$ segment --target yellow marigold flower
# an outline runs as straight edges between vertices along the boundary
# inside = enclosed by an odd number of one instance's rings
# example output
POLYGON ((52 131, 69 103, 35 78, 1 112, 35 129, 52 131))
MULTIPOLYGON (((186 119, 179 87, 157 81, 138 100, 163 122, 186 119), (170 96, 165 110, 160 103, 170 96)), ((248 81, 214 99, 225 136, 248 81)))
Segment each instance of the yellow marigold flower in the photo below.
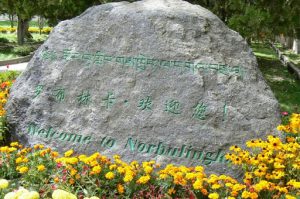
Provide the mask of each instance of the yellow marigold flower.
POLYGON ((210 193, 208 196, 209 199, 218 199, 219 198, 219 194, 215 192, 216 193, 210 193))
POLYGON ((69 157, 75 152, 72 150, 73 149, 69 150, 68 151, 64 153, 64 157, 69 157))
POLYGON ((77 164, 79 160, 77 159, 79 158, 73 157, 68 159, 68 163, 73 165, 77 164))
POLYGON ((118 184, 117 187, 118 192, 119 194, 123 194, 125 189, 123 185, 122 184, 118 184))
POLYGON ((34 149, 37 149, 35 150, 39 149, 43 149, 44 147, 44 145, 40 144, 36 144, 35 146, 34 144, 34 149))
POLYGON ((69 180, 69 184, 73 185, 75 182, 76 181, 72 178, 70 179, 69 180))
POLYGON ((130 174, 126 173, 124 178, 123 179, 124 182, 131 182, 133 180, 133 176, 130 172, 130 174))
POLYGON ((141 176, 137 181, 138 184, 145 184, 149 181, 151 177, 148 175, 144 176, 141 176))
POLYGON ((0 189, 6 189, 8 187, 9 183, 6 179, 0 179, 0 189))
POLYGON ((67 192, 63 190, 58 189, 56 190, 52 193, 52 199, 63 199, 61 198, 68 199, 77 199, 77 197, 71 193, 67 192))
POLYGON ((251 194, 251 193, 247 191, 243 191, 242 194, 242 198, 250 198, 251 194))
POLYGON ((280 170, 274 170, 276 171, 272 171, 273 176, 272 174, 273 178, 274 179, 281 179, 283 176, 284 178, 285 172, 280 170))
POLYGON ((218 180, 218 176, 214 174, 212 174, 208 177, 210 178, 207 180, 208 183, 213 184, 217 182, 218 180))
POLYGON ((139 165, 138 161, 134 160, 136 161, 132 161, 130 164, 132 167, 137 168, 139 167, 139 165))
POLYGON ((58 183, 59 182, 59 178, 57 177, 55 177, 54 180, 55 183, 58 183))
POLYGON ((92 167, 97 166, 99 164, 97 160, 91 160, 93 161, 89 161, 88 164, 92 167))
POLYGON ((37 167, 38 171, 44 171, 46 169, 44 165, 38 165, 37 167))
POLYGON ((184 186, 188 183, 187 182, 184 178, 184 174, 182 172, 177 172, 174 176, 173 174, 174 179, 173 182, 174 184, 178 184, 184 186))
POLYGON ((27 157, 24 157, 22 160, 23 163, 27 163, 29 161, 27 157))
POLYGON ((254 175, 258 177, 261 177, 265 175, 266 174, 264 170, 260 169, 257 169, 254 171, 254 175))
POLYGON ((259 192, 264 189, 268 189, 270 184, 269 183, 268 181, 262 180, 260 182, 254 185, 253 186, 253 187, 256 192, 259 192))
POLYGON ((228 199, 235 199, 235 197, 230 196, 228 197, 226 198, 228 199))
POLYGON ((208 195, 208 193, 207 189, 201 189, 201 193, 206 196, 208 195))
POLYGON ((144 167, 144 170, 146 174, 150 174, 153 170, 153 167, 149 166, 145 166, 147 167, 144 167))
POLYGON ((125 169, 124 167, 118 167, 117 170, 120 174, 124 174, 126 170, 125 169))
POLYGON ((291 180, 286 184, 289 185, 290 185, 297 189, 299 189, 300 187, 300 182, 298 182, 295 180, 291 180))
POLYGON ((99 174, 101 171, 101 166, 100 165, 96 165, 98 166, 94 166, 92 169, 92 173, 93 172, 97 174, 99 174))
POLYGON ((18 150, 16 149, 18 148, 13 147, 9 147, 8 153, 9 151, 10 153, 18 150))
POLYGON ((176 190, 174 188, 170 188, 169 190, 168 188, 168 194, 171 195, 176 193, 176 190))
POLYGON ((237 152, 240 152, 241 151, 241 147, 240 149, 237 145, 234 145, 230 147, 229 150, 237 152))
POLYGON ((109 166, 110 171, 111 170, 115 170, 117 167, 117 165, 115 164, 113 164, 109 166))
POLYGON ((72 176, 76 175, 78 171, 76 169, 72 168, 70 172, 71 177, 72 176))
POLYGON ((250 198, 253 199, 257 199, 258 198, 258 194, 255 192, 251 192, 250 194, 250 198))
POLYGON ((59 155, 59 153, 55 151, 52 151, 51 153, 51 157, 54 158, 58 157, 59 155))
POLYGON ((203 181, 198 179, 193 183, 193 187, 195 190, 199 190, 202 189, 203 181))
POLYGON ((233 191, 237 191, 237 192, 245 188, 246 188, 246 186, 241 184, 237 184, 233 185, 232 189, 233 191))
POLYGON ((298 199, 296 197, 288 194, 284 197, 287 199, 298 199))
POLYGON ((278 162, 275 162, 274 165, 275 170, 276 169, 281 169, 286 167, 282 164, 278 162))
POLYGON ((115 176, 113 172, 109 172, 105 174, 105 178, 109 180, 113 179, 115 176))
POLYGON ((275 186, 275 190, 276 189, 280 192, 287 194, 288 193, 288 189, 285 187, 275 186))
POLYGON ((285 126, 283 125, 279 125, 278 127, 277 125, 277 130, 280 131, 284 131, 285 130, 285 126))
POLYGON ((27 168, 29 167, 23 166, 25 167, 21 167, 20 166, 19 171, 21 174, 27 173, 29 169, 27 168))
POLYGON ((191 180, 195 178, 197 176, 193 173, 187 173, 185 177, 186 179, 191 180))
POLYGON ((212 187, 212 189, 217 189, 221 188, 221 185, 219 184, 213 184, 212 187))
POLYGON ((16 158, 15 163, 16 161, 16 164, 22 163, 23 159, 23 157, 20 157, 16 158))
POLYGON ((169 176, 168 175, 163 173, 164 174, 159 174, 159 179, 165 179, 169 176))
POLYGON ((18 147, 19 145, 19 143, 17 142, 13 142, 9 145, 12 147, 18 147))
POLYGON ((205 169, 201 166, 196 166, 195 169, 195 171, 199 172, 203 172, 204 170, 205 169))
POLYGON ((231 193, 230 193, 232 197, 237 197, 239 194, 239 192, 235 191, 231 191, 231 193))

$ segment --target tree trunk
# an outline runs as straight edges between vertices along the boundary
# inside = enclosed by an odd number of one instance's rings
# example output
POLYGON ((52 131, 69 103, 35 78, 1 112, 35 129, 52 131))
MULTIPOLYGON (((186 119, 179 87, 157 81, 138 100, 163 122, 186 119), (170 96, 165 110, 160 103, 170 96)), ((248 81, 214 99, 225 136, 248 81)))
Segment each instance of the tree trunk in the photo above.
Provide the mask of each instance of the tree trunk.
POLYGON ((11 26, 12 29, 14 26, 14 15, 13 14, 9 14, 9 18, 11 26))
POLYGON ((293 50, 296 54, 300 54, 300 39, 295 38, 293 42, 293 50))
POLYGON ((293 39, 290 37, 286 37, 286 48, 288 49, 292 49, 293 45, 293 39))
POLYGON ((294 31, 294 37, 295 35, 293 42, 293 50, 296 54, 300 54, 300 28, 296 29, 294 31))
POLYGON ((18 45, 23 45, 24 43, 25 33, 24 29, 25 31, 25 27, 24 20, 19 16, 18 15, 18 20, 17 33, 17 37, 18 45))
POLYGON ((24 35, 27 40, 31 40, 33 38, 31 34, 28 29, 29 29, 29 22, 30 20, 29 19, 25 19, 24 22, 24 35))

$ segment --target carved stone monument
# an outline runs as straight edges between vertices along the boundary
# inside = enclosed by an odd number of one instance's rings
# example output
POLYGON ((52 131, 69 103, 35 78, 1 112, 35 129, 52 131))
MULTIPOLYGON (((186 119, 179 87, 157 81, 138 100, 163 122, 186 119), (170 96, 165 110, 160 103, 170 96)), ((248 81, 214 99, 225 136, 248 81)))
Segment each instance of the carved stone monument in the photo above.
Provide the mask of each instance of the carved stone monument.
POLYGON ((124 2, 107 4, 92 7, 76 18, 59 23, 54 29, 49 38, 37 51, 24 72, 17 80, 11 90, 11 95, 7 105, 8 121, 13 128, 14 136, 25 144, 43 143, 60 151, 73 148, 78 152, 91 153, 97 151, 109 156, 120 154, 126 161, 155 159, 159 162, 189 165, 208 165, 207 170, 222 173, 227 168, 224 155, 231 144, 241 144, 252 138, 262 137, 271 132, 279 122, 278 104, 257 67, 256 59, 246 42, 237 32, 231 30, 217 17, 208 10, 181 0, 146 0, 133 3, 124 2))

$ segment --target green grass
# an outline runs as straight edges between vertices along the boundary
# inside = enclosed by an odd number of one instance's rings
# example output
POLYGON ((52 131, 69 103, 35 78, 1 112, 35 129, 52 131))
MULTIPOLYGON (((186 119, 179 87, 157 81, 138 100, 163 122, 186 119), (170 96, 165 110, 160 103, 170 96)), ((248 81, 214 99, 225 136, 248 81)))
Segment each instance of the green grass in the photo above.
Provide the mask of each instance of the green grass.
POLYGON ((280 43, 275 43, 274 45, 285 55, 289 58, 290 61, 300 68, 300 54, 295 54, 291 49, 287 49, 283 47, 280 43))
POLYGON ((19 57, 21 57, 13 53, 9 53, 8 51, 8 53, 4 53, 0 52, 0 61, 5 60, 9 60, 14 59, 19 57))
POLYGON ((259 43, 252 43, 251 46, 252 50, 253 48, 254 53, 257 57, 264 58, 272 60, 276 60, 277 58, 277 56, 273 49, 269 46, 265 44, 259 43))
POLYGON ((287 68, 283 66, 276 56, 275 52, 274 52, 270 46, 263 44, 254 44, 252 48, 257 58, 259 67, 262 73, 268 84, 271 88, 280 105, 281 111, 286 111, 291 113, 294 112, 300 112, 300 81, 296 79, 296 77, 288 72, 287 68))
MULTIPOLYGON (((10 21, 0 21, 0 26, 9 26, 10 28, 11 24, 10 21)), ((37 21, 30 21, 29 24, 30 27, 38 27, 38 25, 37 21)), ((17 27, 17 21, 14 21, 14 27, 17 27)), ((44 27, 48 26, 47 23, 46 23, 44 27)))
MULTIPOLYGON (((6 38, 10 41, 8 42, 12 42, 16 43, 17 41, 17 34, 15 33, 0 33, 0 37, 5 38, 6 38)), ((41 42, 45 41, 48 37, 48 35, 44 34, 40 34, 42 35, 35 33, 30 34, 33 36, 33 42, 41 42)))
POLYGON ((11 46, 4 49, 0 48, 0 61, 3 60, 8 60, 20 57, 28 54, 38 47, 41 44, 47 39, 48 35, 44 34, 39 35, 41 34, 32 33, 33 38, 31 42, 30 40, 30 43, 25 43, 25 45, 23 46, 18 46, 17 43, 17 37, 16 33, 0 33, 0 38, 4 38, 8 40, 10 42, 8 43, 2 44, 0 41, 0 45, 2 45, 11 46))

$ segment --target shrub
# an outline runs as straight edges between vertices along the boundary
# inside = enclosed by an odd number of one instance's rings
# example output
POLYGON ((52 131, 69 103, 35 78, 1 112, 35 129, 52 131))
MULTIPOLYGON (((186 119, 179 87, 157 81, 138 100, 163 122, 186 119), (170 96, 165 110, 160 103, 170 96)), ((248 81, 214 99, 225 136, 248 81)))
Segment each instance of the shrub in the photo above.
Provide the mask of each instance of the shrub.
POLYGON ((17 46, 19 47, 15 47, 13 51, 14 51, 14 53, 21 56, 25 56, 28 55, 35 50, 35 48, 31 46, 17 46))
POLYGON ((0 116, 0 146, 5 144, 6 142, 7 144, 8 135, 8 131, 9 129, 7 125, 6 118, 5 116, 0 116))
POLYGON ((6 38, 4 38, 0 37, 0 43, 9 43, 9 40, 6 38))

